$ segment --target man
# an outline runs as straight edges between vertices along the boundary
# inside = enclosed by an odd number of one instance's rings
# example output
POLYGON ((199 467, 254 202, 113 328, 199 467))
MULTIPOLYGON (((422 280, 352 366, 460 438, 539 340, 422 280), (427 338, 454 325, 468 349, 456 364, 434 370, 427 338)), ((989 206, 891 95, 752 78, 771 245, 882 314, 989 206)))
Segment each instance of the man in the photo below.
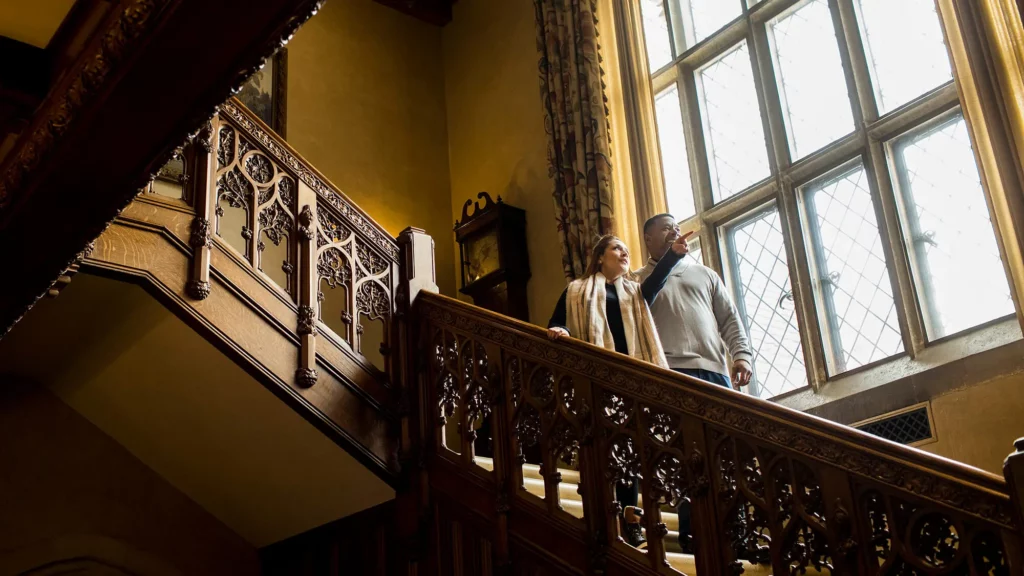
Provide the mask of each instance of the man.
MULTIPOLYGON (((752 352, 743 324, 726 288, 717 273, 690 257, 680 260, 670 273, 663 288, 650 307, 670 368, 676 371, 711 383, 738 390, 750 382, 752 352), (727 354, 731 361, 731 368, 727 363, 727 354)), ((672 214, 661 214, 648 219, 644 226, 644 240, 650 256, 648 264, 636 272, 641 280, 649 275, 659 260, 679 237, 679 228, 672 214)), ((684 501, 677 509, 680 523, 679 538, 684 552, 691 553, 689 503, 684 501)))

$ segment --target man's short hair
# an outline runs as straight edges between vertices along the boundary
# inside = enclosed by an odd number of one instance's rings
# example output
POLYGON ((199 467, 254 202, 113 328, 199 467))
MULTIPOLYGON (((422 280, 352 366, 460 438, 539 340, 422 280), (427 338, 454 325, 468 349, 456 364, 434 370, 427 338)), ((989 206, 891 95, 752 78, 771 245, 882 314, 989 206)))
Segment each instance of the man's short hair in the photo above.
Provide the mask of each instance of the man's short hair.
POLYGON ((656 223, 656 221, 664 217, 667 217, 675 221, 675 219, 673 215, 669 213, 663 213, 650 217, 644 224, 643 229, 643 233, 646 234, 648 233, 650 228, 656 223))

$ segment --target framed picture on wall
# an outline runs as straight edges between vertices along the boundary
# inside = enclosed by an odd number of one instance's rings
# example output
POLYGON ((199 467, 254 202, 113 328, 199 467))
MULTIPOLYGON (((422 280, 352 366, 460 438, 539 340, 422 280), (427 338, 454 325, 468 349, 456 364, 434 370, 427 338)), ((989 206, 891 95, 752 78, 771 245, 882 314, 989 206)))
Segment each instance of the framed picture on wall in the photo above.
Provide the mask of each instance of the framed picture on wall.
POLYGON ((286 124, 287 70, 287 52, 286 48, 281 48, 275 55, 267 59, 262 69, 256 72, 242 88, 236 96, 245 106, 282 137, 286 137, 285 128, 286 124))

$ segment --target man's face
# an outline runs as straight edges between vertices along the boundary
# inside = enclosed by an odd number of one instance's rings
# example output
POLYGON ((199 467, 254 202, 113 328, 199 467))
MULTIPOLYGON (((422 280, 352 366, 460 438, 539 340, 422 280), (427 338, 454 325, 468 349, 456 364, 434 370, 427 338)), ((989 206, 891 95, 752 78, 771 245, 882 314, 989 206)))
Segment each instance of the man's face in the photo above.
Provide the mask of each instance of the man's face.
POLYGON ((673 218, 667 216, 660 218, 651 225, 645 236, 645 243, 648 250, 652 257, 659 258, 666 252, 679 236, 679 227, 673 218))

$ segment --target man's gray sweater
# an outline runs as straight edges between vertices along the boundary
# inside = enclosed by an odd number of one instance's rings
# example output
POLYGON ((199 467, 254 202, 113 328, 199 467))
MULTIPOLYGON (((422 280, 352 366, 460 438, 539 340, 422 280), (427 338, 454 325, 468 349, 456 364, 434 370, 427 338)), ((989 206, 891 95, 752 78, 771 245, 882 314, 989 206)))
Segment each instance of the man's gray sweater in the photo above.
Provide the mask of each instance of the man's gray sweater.
MULTIPOLYGON (((726 352, 734 360, 741 359, 750 362, 752 358, 751 348, 743 324, 723 282, 713 270, 695 262, 693 258, 684 258, 670 272, 665 285, 650 307, 670 368, 702 369, 729 376, 726 352)), ((652 259, 636 273, 641 280, 649 276, 657 261, 652 259)))

